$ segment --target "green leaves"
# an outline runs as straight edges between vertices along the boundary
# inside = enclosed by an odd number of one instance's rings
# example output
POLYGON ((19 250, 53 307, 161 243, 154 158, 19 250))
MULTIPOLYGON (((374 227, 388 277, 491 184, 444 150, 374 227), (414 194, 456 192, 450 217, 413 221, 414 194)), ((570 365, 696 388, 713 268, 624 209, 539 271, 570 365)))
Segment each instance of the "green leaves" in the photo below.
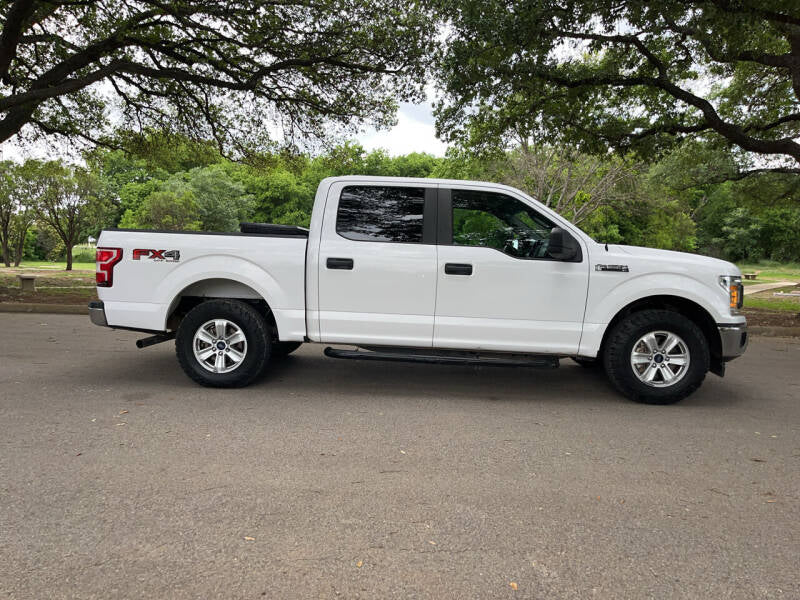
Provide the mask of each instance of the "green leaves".
MULTIPOLYGON (((653 3, 649 1, 579 0, 452 0, 441 3, 451 21, 449 38, 437 72, 445 93, 437 108, 437 131, 452 142, 484 150, 524 140, 573 145, 586 152, 602 154, 613 148, 622 153, 632 151, 645 158, 657 156, 685 138, 695 137, 773 158, 776 166, 800 171, 800 13, 798 2, 772 0, 756 3, 733 3, 705 0, 689 3, 653 3)), ((739 164, 745 170, 750 160, 739 164)))
POLYGON ((320 0, 316 2, 252 0, 229 3, 206 0, 163 2, 152 0, 91 0, 87 2, 26 3, 19 0, 3 3, 0 14, 4 24, 0 61, 0 142, 16 135, 62 135, 94 143, 112 144, 110 122, 141 132, 149 127, 215 141, 221 152, 242 154, 273 142, 326 137, 334 130, 353 130, 362 123, 385 125, 392 124, 397 101, 421 98, 425 70, 433 45, 431 13, 423 3, 411 1, 399 9, 390 0, 320 0), (39 4, 33 11, 19 10, 25 5, 39 4))

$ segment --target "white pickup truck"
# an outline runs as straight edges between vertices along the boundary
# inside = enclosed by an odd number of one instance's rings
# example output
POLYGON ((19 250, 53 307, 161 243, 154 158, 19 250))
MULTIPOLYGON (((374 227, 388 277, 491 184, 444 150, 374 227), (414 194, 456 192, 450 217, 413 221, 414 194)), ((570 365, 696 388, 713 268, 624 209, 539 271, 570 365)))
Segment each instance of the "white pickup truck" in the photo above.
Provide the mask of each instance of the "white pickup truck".
POLYGON ((310 228, 243 223, 241 233, 165 232, 115 229, 101 232, 97 250, 98 301, 88 306, 94 324, 152 334, 136 344, 142 347, 174 338, 179 362, 186 373, 199 384, 217 387, 247 386, 273 362, 306 342, 353 346, 357 349, 326 348, 325 355, 336 358, 520 366, 558 367, 560 358, 569 357, 585 366, 602 365, 614 386, 631 399, 656 405, 676 402, 699 388, 708 370, 722 376, 726 362, 742 354, 748 342, 745 317, 739 314, 743 292, 739 268, 728 262, 691 254, 598 243, 568 221, 517 189, 491 183, 446 180, 349 176, 324 179, 317 190, 310 228))

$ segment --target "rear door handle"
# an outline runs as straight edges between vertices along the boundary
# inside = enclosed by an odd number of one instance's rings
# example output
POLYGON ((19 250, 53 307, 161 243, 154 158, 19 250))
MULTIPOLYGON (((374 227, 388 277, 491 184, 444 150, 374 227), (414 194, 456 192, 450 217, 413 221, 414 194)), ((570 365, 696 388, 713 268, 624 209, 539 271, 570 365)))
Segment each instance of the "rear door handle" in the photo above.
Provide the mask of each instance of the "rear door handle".
POLYGON ((473 270, 473 266, 471 264, 455 263, 445 263, 445 274, 456 275, 464 275, 468 276, 472 275, 473 270))
POLYGON ((329 269, 348 270, 352 270, 354 266, 354 261, 350 258, 327 258, 326 267, 329 269))

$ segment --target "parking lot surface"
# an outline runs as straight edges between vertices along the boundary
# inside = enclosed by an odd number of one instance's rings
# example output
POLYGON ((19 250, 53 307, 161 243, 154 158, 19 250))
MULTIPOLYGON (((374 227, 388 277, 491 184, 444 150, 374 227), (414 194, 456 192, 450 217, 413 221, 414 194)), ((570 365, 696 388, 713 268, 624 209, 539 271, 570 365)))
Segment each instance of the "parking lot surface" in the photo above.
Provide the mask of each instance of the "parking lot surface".
POLYGON ((0 598, 800 598, 800 343, 776 338, 754 339, 746 355, 731 364, 724 380, 710 374, 700 391, 677 406, 640 406, 617 395, 599 372, 563 361, 560 370, 476 368, 345 361, 324 358, 321 346, 305 346, 250 388, 238 390, 207 390, 192 383, 179 369, 171 342, 138 351, 133 343, 139 334, 97 328, 80 316, 0 314, 0 598))

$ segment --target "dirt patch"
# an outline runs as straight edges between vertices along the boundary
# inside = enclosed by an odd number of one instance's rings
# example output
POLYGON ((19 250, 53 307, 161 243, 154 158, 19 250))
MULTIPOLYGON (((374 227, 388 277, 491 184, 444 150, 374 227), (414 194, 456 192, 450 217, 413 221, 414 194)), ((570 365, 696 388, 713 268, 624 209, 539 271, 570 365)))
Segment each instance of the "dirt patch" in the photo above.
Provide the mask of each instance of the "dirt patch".
POLYGON ((39 291, 31 293, 23 293, 18 289, 12 289, 0 287, 0 302, 25 303, 55 304, 66 305, 85 305, 92 300, 97 300, 96 288, 84 288, 51 290, 39 291))
MULTIPOLYGON (((32 275, 36 277, 35 284, 37 288, 43 288, 54 287, 58 288, 71 287, 95 287, 95 277, 93 273, 80 273, 75 272, 68 274, 57 274, 26 271, 24 275, 32 275)), ((19 280, 16 273, 1 272, 0 275, 0 288, 12 289, 19 288, 19 280)))
POLYGON ((774 311, 752 308, 744 308, 743 313, 747 319, 748 326, 800 327, 800 312, 782 311, 774 311))
POLYGON ((90 271, 51 271, 36 269, 1 269, 0 274, 0 302, 9 303, 27 303, 71 305, 86 305, 89 301, 97 299, 94 273, 90 271), (17 274, 31 275, 36 277, 35 283, 36 291, 24 293, 20 290, 20 284, 17 274))

